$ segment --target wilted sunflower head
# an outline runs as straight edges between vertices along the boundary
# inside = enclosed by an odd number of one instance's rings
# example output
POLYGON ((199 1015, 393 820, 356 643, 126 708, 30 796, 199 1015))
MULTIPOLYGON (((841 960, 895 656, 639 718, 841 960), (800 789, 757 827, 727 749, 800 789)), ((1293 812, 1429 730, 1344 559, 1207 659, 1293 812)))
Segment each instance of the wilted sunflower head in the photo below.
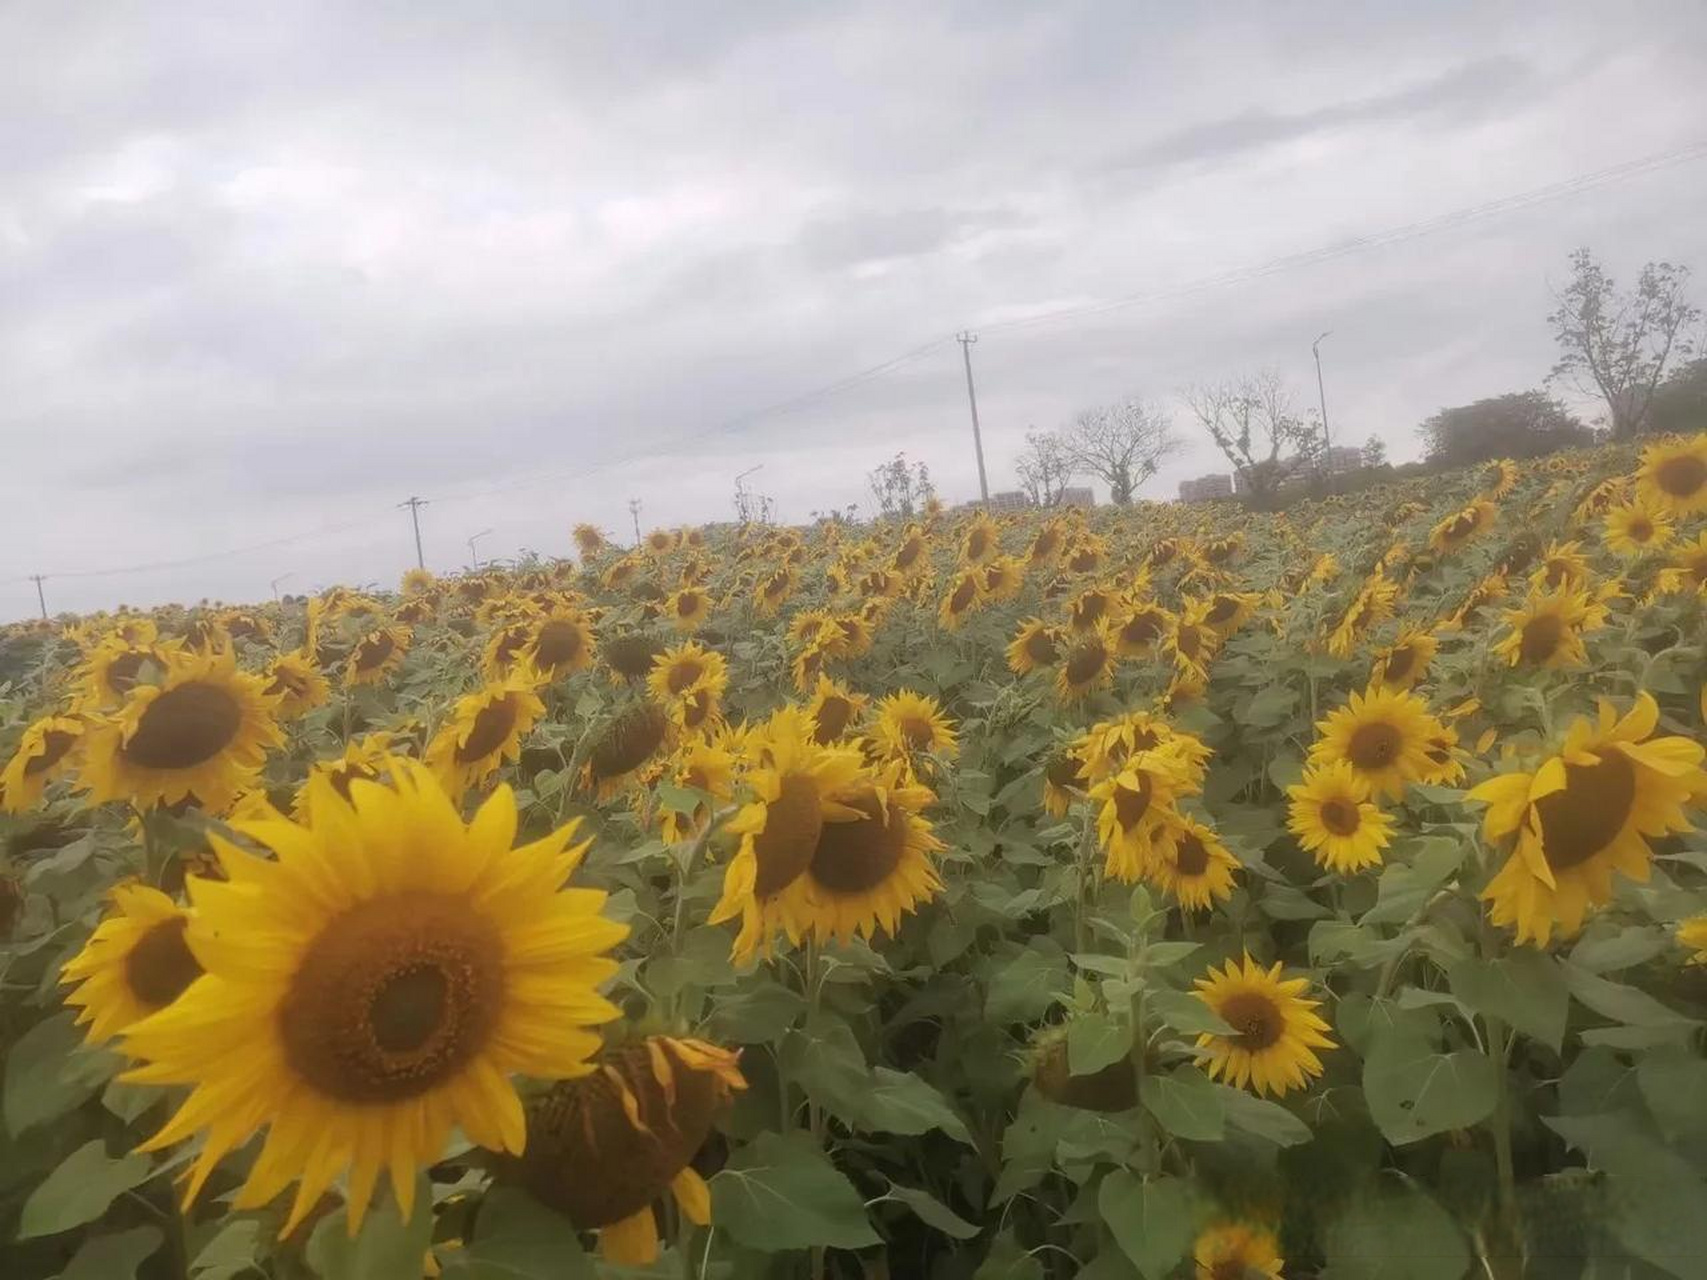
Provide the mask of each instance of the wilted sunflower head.
POLYGON ((1009 668, 1017 675, 1024 676, 1041 667, 1053 666, 1060 658, 1060 636, 1055 628, 1036 616, 1023 621, 1007 649, 1006 657, 1009 668))
POLYGON ((1077 1109, 1105 1113, 1116 1113, 1130 1110, 1138 1105, 1137 1076, 1132 1061, 1123 1057, 1092 1072, 1076 1074, 1072 1073, 1068 1042, 1071 1024, 1042 1031, 1029 1050, 1031 1080, 1038 1091, 1056 1104, 1077 1109))
POLYGON ((1110 633, 1106 626, 1100 626, 1076 635, 1061 651, 1055 682, 1057 693, 1064 701, 1077 702, 1111 683, 1118 656, 1110 633))
POLYGON ((604 662, 613 674, 622 679, 633 681, 645 679, 651 673, 655 661, 664 651, 664 645, 660 640, 643 631, 630 631, 603 639, 599 650, 604 662))
POLYGON ((637 773, 662 752, 669 743, 671 722, 664 708, 651 701, 635 702, 616 715, 596 738, 588 757, 584 772, 584 785, 595 790, 601 799, 606 799, 629 784, 637 773))
POLYGON ((607 543, 603 533, 594 525, 582 522, 574 526, 572 536, 579 552, 583 559, 596 555, 606 548, 607 543))

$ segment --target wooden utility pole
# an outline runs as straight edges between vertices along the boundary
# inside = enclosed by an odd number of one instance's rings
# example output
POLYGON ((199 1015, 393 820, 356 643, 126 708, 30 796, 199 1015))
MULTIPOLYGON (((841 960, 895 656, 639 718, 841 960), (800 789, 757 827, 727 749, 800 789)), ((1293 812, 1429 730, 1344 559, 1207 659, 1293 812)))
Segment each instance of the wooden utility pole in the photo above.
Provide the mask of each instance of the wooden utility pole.
POLYGON ((405 502, 397 504, 400 508, 407 506, 411 512, 418 567, 424 569, 424 559, 418 513, 419 507, 427 504, 427 501, 411 495, 405 502))
POLYGON ((43 585, 46 575, 37 574, 29 576, 35 584, 38 594, 38 601, 42 619, 47 620, 49 615, 46 606, 43 585))
POLYGON ((980 488, 981 499, 987 506, 989 498, 986 469, 981 440, 981 434, 970 355, 970 346, 978 340, 977 335, 963 331, 955 336, 962 346, 980 488))

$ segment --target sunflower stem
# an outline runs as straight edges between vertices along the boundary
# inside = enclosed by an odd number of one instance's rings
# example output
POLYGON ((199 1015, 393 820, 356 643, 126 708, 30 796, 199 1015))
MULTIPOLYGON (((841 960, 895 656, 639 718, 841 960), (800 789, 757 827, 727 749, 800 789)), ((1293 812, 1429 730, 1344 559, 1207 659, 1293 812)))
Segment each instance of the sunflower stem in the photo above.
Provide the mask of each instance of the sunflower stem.
POLYGON ((1094 808, 1087 804, 1081 826, 1081 834, 1076 857, 1077 886, 1074 915, 1075 950, 1082 953, 1087 950, 1089 943, 1089 926, 1088 909, 1090 893, 1091 848, 1094 831, 1094 808))

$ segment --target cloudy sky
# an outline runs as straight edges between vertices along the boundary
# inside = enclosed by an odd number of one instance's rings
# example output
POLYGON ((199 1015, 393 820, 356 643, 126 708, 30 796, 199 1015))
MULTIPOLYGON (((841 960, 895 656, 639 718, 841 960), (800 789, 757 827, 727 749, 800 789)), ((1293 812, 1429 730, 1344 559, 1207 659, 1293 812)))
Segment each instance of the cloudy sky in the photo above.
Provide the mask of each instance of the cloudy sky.
MULTIPOLYGON (((454 571, 481 529, 480 554, 561 553, 577 519, 627 533, 632 495, 644 526, 727 517, 739 470, 790 519, 867 498, 864 473, 898 448, 927 463, 949 500, 976 495, 957 329, 971 327, 992 488, 1008 488, 1025 431, 1129 392, 1169 403, 1184 385, 1268 364, 1313 396, 1310 340, 1322 330, 1334 435, 1414 456, 1416 423, 1441 406, 1540 383, 1552 359, 1545 315, 1569 250, 1588 243, 1624 276, 1650 256, 1692 262, 1707 278, 1707 157, 1616 176, 1575 192, 1419 234, 1382 234, 1707 140, 1707 7, 1700 4, 1175 5, 1111 3, 497 3, 53 4, 16 0, 0 13, 0 619, 33 613, 37 571, 56 610, 198 598, 254 599, 340 580, 391 584, 414 557, 403 498, 420 494, 428 566, 454 571), (1269 273, 1246 270, 1321 249, 1343 250, 1269 273)), ((1197 440, 1145 492, 1170 497, 1179 479, 1218 467, 1197 440)))

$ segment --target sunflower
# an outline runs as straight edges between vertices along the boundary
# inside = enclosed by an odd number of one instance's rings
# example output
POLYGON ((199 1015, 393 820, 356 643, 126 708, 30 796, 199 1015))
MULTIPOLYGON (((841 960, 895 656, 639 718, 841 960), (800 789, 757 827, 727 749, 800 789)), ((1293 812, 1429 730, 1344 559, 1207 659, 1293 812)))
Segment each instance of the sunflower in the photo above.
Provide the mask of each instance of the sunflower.
POLYGON ((423 757, 448 795, 459 800, 465 791, 486 783, 506 761, 516 761, 520 756, 521 742, 544 713, 544 703, 537 694, 531 668, 527 668, 502 683, 494 683, 457 700, 446 723, 428 745, 423 757))
POLYGON ((403 627, 385 627, 372 630, 362 637, 352 649, 346 664, 346 683, 350 685, 377 684, 383 681, 400 666, 410 646, 410 633, 403 627))
MULTIPOLYGON (((386 732, 373 732, 350 741, 341 756, 328 760, 317 761, 310 765, 307 777, 293 800, 293 816, 299 821, 305 818, 314 795, 322 793, 322 787, 312 784, 315 779, 322 779, 345 801, 349 801, 351 785, 357 780, 387 782, 383 772, 387 758, 393 754, 393 736, 386 732)), ((237 817, 248 818, 251 814, 240 801, 234 810, 237 817)), ((272 816, 257 808, 252 815, 257 817, 272 816)))
POLYGON ((1435 525, 1428 536, 1429 547, 1439 554, 1446 555, 1458 551, 1476 537, 1492 527, 1497 517, 1496 509, 1493 503, 1485 499, 1478 499, 1463 509, 1448 516, 1435 525))
POLYGON ((890 560, 890 565, 896 573, 909 576, 922 571, 928 566, 929 543, 922 532, 916 525, 909 525, 903 532, 901 540, 890 560))
POLYGON ((91 711, 108 710, 119 706, 135 687, 147 664, 162 665, 168 651, 151 641, 131 641, 116 635, 94 646, 74 674, 75 688, 73 703, 77 709, 91 711))
POLYGON ((1107 628, 1103 627, 1076 635, 1062 652, 1055 682, 1057 693, 1064 701, 1076 702, 1111 683, 1117 659, 1114 643, 1107 628))
POLYGON ((1154 854, 1153 841, 1160 828, 1181 821, 1173 806, 1176 796, 1187 788, 1177 756, 1164 748, 1137 753, 1126 760, 1121 771, 1090 788, 1087 795, 1097 807, 1099 837, 1106 856, 1107 875, 1128 884, 1148 874, 1154 854))
POLYGON ((1707 432, 1689 438, 1660 441, 1644 447, 1636 476, 1638 494, 1652 505, 1674 516, 1685 516, 1707 510, 1707 432))
POLYGON ((596 792, 597 799, 606 800, 640 780, 640 773, 668 747, 672 737, 672 723, 665 709, 652 702, 637 702, 618 713, 594 740, 583 771, 582 785, 596 792))
POLYGON ((1460 631, 1477 611, 1507 595, 1509 588, 1509 579, 1506 570, 1494 570, 1473 586, 1464 599, 1446 620, 1441 623, 1441 630, 1460 631))
POLYGON ((403 574, 400 586, 401 594, 408 596, 424 595, 434 590, 437 584, 435 576, 423 567, 410 568, 403 574))
POLYGON ((1024 620, 1006 650, 1007 665, 1015 675, 1025 676, 1041 667, 1051 666, 1059 660, 1061 639, 1058 629, 1040 618, 1032 617, 1024 620))
POLYGON ((961 562, 967 565, 981 565, 999 552, 999 528, 987 514, 980 512, 968 524, 962 541, 961 562))
POLYGON ((625 1267, 649 1267, 660 1255, 660 1238, 652 1204, 670 1192, 684 1218, 700 1227, 711 1224, 711 1196, 707 1184, 691 1165, 732 1093, 747 1088, 738 1065, 739 1054, 704 1041, 657 1035, 605 1052, 590 1075, 557 1083, 527 1104, 527 1149, 519 1159, 505 1163, 503 1175, 517 1178, 535 1198, 567 1217, 578 1230, 597 1230, 599 1253, 608 1262, 625 1267))
POLYGON ((823 747, 813 741, 806 719, 797 707, 784 707, 757 732, 750 743, 749 776, 753 797, 724 828, 740 841, 726 872, 722 894, 708 919, 713 925, 739 917, 742 923, 731 954, 743 963, 762 947, 768 950, 778 929, 791 929, 791 941, 798 941, 799 901, 804 892, 803 876, 812 859, 827 821, 861 821, 867 814, 843 802, 845 796, 859 794, 866 773, 857 750, 847 747, 823 747))
POLYGON ((1372 687, 1361 694, 1352 692, 1347 705, 1331 712, 1315 726, 1319 736, 1310 753, 1311 765, 1343 760, 1367 782, 1373 794, 1398 798, 1408 782, 1422 780, 1432 767, 1426 751, 1431 740, 1444 732, 1440 721, 1430 713, 1425 702, 1410 692, 1372 687))
POLYGON ((754 588, 754 603, 761 616, 770 616, 775 614, 793 593, 798 583, 798 576, 793 569, 784 566, 762 576, 754 588))
POLYGON ((522 652, 533 638, 535 627, 534 620, 523 618, 502 624, 489 635, 483 647, 481 670, 487 682, 498 682, 507 678, 522 652))
POLYGON ((1377 569, 1361 586, 1329 632, 1327 640, 1327 651, 1335 657, 1349 657, 1367 631, 1393 615, 1398 589, 1397 584, 1386 578, 1382 570, 1377 569))
POLYGON ((1290 803, 1288 826, 1305 850, 1312 853, 1319 865, 1345 875, 1382 863, 1382 852, 1392 840, 1393 820, 1371 801, 1369 783, 1344 760, 1317 765, 1307 769, 1301 782, 1288 788, 1290 803))
POLYGON ((642 631, 631 631, 606 638, 601 645, 600 652, 603 662, 617 680, 636 681, 646 678, 652 671, 656 660, 664 651, 664 645, 654 637, 642 631))
POLYGON ((985 599, 996 602, 1007 601, 1018 595, 1024 585, 1024 565, 1017 557, 1002 555, 994 558, 983 566, 981 583, 985 599))
POLYGON ((84 723, 79 717, 51 715, 36 720, 26 727, 15 751, 0 773, 0 812, 21 813, 39 805, 48 783, 68 773, 75 759, 75 751, 84 735, 84 723))
POLYGON ((664 610, 673 628, 680 632, 693 633, 708 619, 711 609, 711 596, 704 588, 696 585, 686 585, 667 596, 664 610))
POLYGON ((1063 566, 1072 574, 1093 574, 1102 566, 1107 554, 1106 545, 1102 539, 1088 534, 1080 534, 1064 552, 1063 566))
POLYGON ((1215 540, 1205 544, 1202 554, 1205 561, 1212 565, 1222 565, 1231 561, 1244 547, 1245 541, 1242 535, 1236 533, 1215 540))
POLYGON ((262 677, 238 671, 231 651, 202 654, 169 654, 162 684, 136 687, 115 715, 91 722, 85 732, 80 777, 94 804, 123 798, 143 807, 174 804, 191 798, 213 813, 222 811, 257 779, 268 750, 283 743, 275 718, 276 699, 267 695, 262 677))
POLYGON ((579 610, 560 606, 548 612, 531 626, 531 633, 522 650, 528 662, 544 681, 554 681, 589 667, 594 660, 596 649, 591 625, 579 610))
POLYGON ((1060 555, 1064 544, 1063 530, 1059 523, 1051 521, 1043 524, 1034 536, 1026 553, 1027 563, 1033 568, 1043 568, 1053 565, 1060 555))
POLYGON ((1223 1222, 1210 1225, 1198 1233, 1193 1246, 1196 1280, 1282 1280, 1283 1259, 1274 1233, 1266 1227, 1243 1222, 1223 1222))
POLYGON ((929 788, 916 784, 897 768, 885 779, 850 788, 839 796, 841 803, 860 814, 856 819, 826 821, 801 879, 802 893, 790 899, 789 909, 796 914, 789 933, 845 942, 856 935, 869 940, 880 930, 895 936, 902 917, 943 890, 931 860, 945 846, 932 832, 932 824, 920 814, 936 797, 929 788))
POLYGON ((1604 539, 1608 548, 1622 557, 1634 558, 1649 551, 1664 548, 1673 534, 1672 518, 1662 507, 1644 499, 1612 506, 1604 517, 1604 539))
POLYGON ((1707 532, 1703 532, 1693 540, 1680 542, 1675 545, 1669 559, 1669 566, 1659 575, 1662 581, 1656 583, 1656 590, 1691 590, 1707 595, 1707 532))
POLYGON ((1585 524, 1589 519, 1603 514, 1613 506, 1626 500, 1630 477, 1617 476, 1604 479, 1591 486, 1584 494, 1574 511, 1574 521, 1585 524))
POLYGON ((1211 966, 1206 977, 1195 980, 1197 997, 1234 1030, 1231 1034, 1201 1033, 1196 1041, 1209 1075, 1240 1088, 1252 1088, 1256 1093, 1280 1095, 1303 1087, 1324 1068, 1314 1050, 1334 1047, 1326 1024, 1314 1011, 1320 1003, 1303 997, 1310 983, 1304 978, 1285 980, 1280 962, 1265 971, 1246 952, 1242 962, 1228 960, 1223 972, 1211 966))
POLYGON ((983 574, 981 569, 975 567, 963 570, 953 579, 950 587, 943 597, 938 610, 938 621, 940 626, 948 630, 957 630, 969 615, 983 602, 983 574))
POLYGON ((926 756, 954 757, 958 749, 957 734, 936 698, 903 689, 882 698, 876 706, 877 717, 872 731, 873 744, 878 760, 906 764, 911 770, 926 756))
POLYGON ((1071 748, 1058 748, 1048 758, 1043 767, 1043 799, 1046 812, 1057 819, 1065 817, 1073 800, 1084 794, 1086 779, 1083 772, 1083 762, 1071 748))
POLYGON ((1205 621, 1209 607, 1206 601, 1188 602, 1174 619, 1173 626, 1165 640, 1165 652, 1177 669, 1204 675, 1219 646, 1220 637, 1205 621))
POLYGON ((619 589, 627 585, 641 569, 641 562, 632 555, 626 555, 611 562, 604 570, 600 577, 600 583, 607 589, 619 589))
MULTIPOLYGON (((727 801, 731 796, 735 771, 735 758, 723 745, 699 739, 685 748, 675 760, 670 775, 676 787, 703 792, 713 800, 727 801)), ((688 813, 667 808, 663 809, 661 819, 662 836, 666 843, 674 843, 697 836, 706 829, 712 818, 710 803, 702 800, 688 813)))
POLYGON ((1163 719, 1148 712, 1134 711, 1093 725, 1076 745, 1074 754, 1082 760, 1085 778, 1094 783, 1120 772, 1132 755, 1164 747, 1174 756, 1180 772, 1193 790, 1201 788, 1213 750, 1194 735, 1174 728, 1163 719))
POLYGON ((1580 542, 1574 540, 1563 543, 1555 541, 1549 544, 1542 556, 1542 561, 1532 576, 1532 584, 1552 589, 1566 587, 1583 590, 1589 585, 1590 572, 1587 560, 1582 551, 1580 542))
POLYGON ((1679 944, 1693 953, 1690 957, 1688 963, 1695 965, 1707 964, 1707 914, 1690 917, 1680 922, 1676 929, 1676 937, 1679 944))
POLYGON ((206 971, 173 1005, 130 1027, 125 1050, 144 1063, 124 1077, 134 1083, 192 1087, 175 1116, 141 1148, 154 1151, 207 1131, 187 1178, 186 1203, 193 1201, 217 1162, 265 1126, 268 1135, 232 1205, 241 1211, 267 1204, 294 1181, 300 1182, 281 1235, 289 1235, 342 1172, 351 1234, 357 1232, 383 1169, 405 1218, 412 1213, 416 1171, 438 1159, 454 1127, 481 1146, 520 1154, 526 1137, 521 1104, 509 1075, 562 1078, 587 1074, 599 1041, 592 1027, 618 1015, 596 990, 617 968, 603 953, 626 937, 626 926, 601 918, 604 891, 562 888, 591 842, 570 848, 577 822, 517 849, 515 796, 500 787, 466 827, 427 767, 395 757, 385 763, 392 787, 357 781, 348 802, 323 783, 305 825, 279 820, 234 823, 235 830, 276 853, 276 860, 254 856, 216 834, 209 836, 230 881, 190 880, 195 913, 185 940, 206 971))
POLYGON ((655 660, 647 681, 648 687, 656 700, 666 705, 683 698, 691 690, 700 689, 707 690, 715 697, 720 696, 727 685, 727 663, 722 654, 691 639, 663 651, 655 660))
POLYGON ((1223 591, 1211 596, 1203 618, 1204 624, 1211 628, 1223 640, 1229 638, 1248 621, 1261 601, 1261 595, 1254 593, 1223 591))
POLYGON ((1172 632, 1175 625, 1174 614, 1157 604, 1139 601, 1116 613, 1113 630, 1116 655, 1125 658, 1149 656, 1172 632))
POLYGON ((1076 633, 1085 633, 1103 628, 1109 619, 1110 611, 1115 601, 1113 592, 1100 586, 1092 586, 1083 589, 1067 602, 1065 611, 1069 627, 1076 633))
POLYGON ((675 531, 666 529, 654 529, 646 535, 644 546, 649 553, 656 556, 667 554, 677 548, 678 536, 675 531))
POLYGON ((1639 883, 1649 878, 1650 838, 1690 829, 1683 810, 1707 789, 1703 746, 1680 736, 1651 737, 1658 721, 1658 704, 1644 691, 1627 714, 1619 719, 1610 703, 1600 701, 1598 724, 1580 717, 1571 724, 1559 753, 1546 758, 1535 771, 1500 774, 1469 791, 1469 798, 1489 804, 1482 829, 1490 842, 1515 836, 1513 852, 1484 892, 1495 925, 1515 925, 1518 941, 1545 946, 1555 933, 1567 938, 1578 932, 1589 907, 1605 904, 1611 898, 1614 870, 1639 883))
POLYGON ((820 745, 827 746, 844 740, 852 727, 856 724, 868 701, 866 695, 854 692, 844 685, 824 675, 820 674, 805 713, 812 726, 812 739, 820 745))
POLYGON ((1371 685, 1400 691, 1409 690, 1422 680, 1439 647, 1439 642, 1433 634, 1406 623, 1392 643, 1377 652, 1371 676, 1371 685))
POLYGON ((673 723, 690 735, 710 735, 723 723, 722 704, 719 692, 708 676, 703 676, 679 696, 667 704, 668 713, 673 723))
POLYGON ((61 983, 77 987, 65 996, 65 1003, 78 1009, 77 1024, 87 1026, 90 1044, 102 1044, 148 1015, 173 1003, 203 972, 200 964, 184 942, 189 913, 159 890, 137 883, 122 883, 109 890, 110 912, 95 929, 79 952, 61 968, 61 983))
POLYGON ((1233 874, 1238 868, 1239 862, 1227 849, 1213 828, 1181 814, 1176 821, 1164 824, 1153 837, 1146 878, 1158 888, 1173 895, 1184 910, 1210 910, 1215 903, 1229 899, 1233 889, 1233 874))
POLYGON ((862 613, 840 613, 829 618, 821 641, 828 656, 843 659, 858 658, 869 652, 874 640, 874 626, 862 613))
POLYGON ((1600 628, 1606 620, 1607 610, 1585 592, 1567 586, 1548 592, 1533 587, 1522 605, 1503 614, 1510 630, 1492 646, 1492 651, 1505 657, 1511 666, 1523 665, 1554 669, 1585 665, 1587 658, 1582 638, 1586 632, 1600 628))

